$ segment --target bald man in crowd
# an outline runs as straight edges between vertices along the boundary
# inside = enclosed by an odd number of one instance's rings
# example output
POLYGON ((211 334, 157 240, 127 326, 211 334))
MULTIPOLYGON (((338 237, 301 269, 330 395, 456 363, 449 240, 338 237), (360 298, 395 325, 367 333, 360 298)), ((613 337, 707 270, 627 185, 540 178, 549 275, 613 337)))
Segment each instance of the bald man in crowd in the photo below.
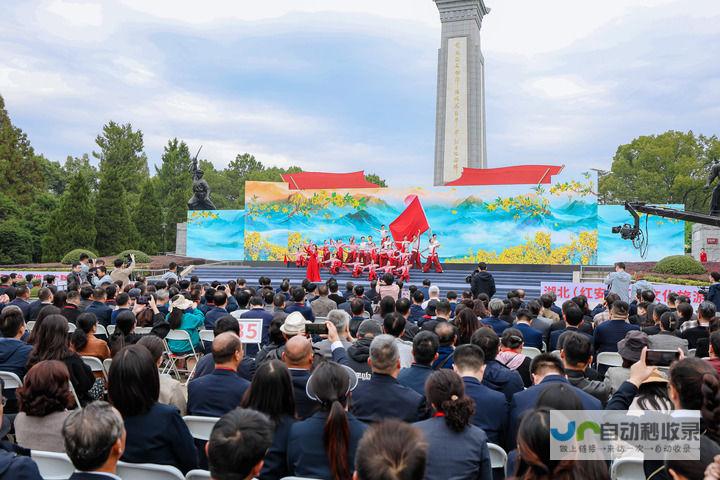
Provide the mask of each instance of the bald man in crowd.
POLYGON ((238 335, 233 332, 225 332, 216 336, 212 344, 212 354, 215 365, 214 371, 212 373, 190 381, 188 385, 188 401, 187 406, 189 415, 194 415, 212 417, 220 417, 238 406, 245 392, 250 387, 250 382, 238 375, 237 370, 244 357, 242 343, 238 335))
POLYGON ((288 339, 282 357, 291 374, 295 397, 297 415, 301 418, 306 418, 313 414, 319 405, 308 397, 306 393, 306 388, 307 382, 310 377, 313 365, 314 353, 311 341, 303 335, 298 335, 288 339))

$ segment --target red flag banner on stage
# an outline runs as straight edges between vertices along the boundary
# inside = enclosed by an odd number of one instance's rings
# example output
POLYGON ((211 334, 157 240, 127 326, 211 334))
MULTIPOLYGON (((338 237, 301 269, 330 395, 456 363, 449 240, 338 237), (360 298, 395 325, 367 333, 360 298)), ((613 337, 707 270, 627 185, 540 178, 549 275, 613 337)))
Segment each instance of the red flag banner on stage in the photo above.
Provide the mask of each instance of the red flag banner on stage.
POLYGON ((400 242, 406 237, 410 241, 414 235, 418 234, 418 230, 422 234, 430 228, 425 213, 418 196, 412 194, 405 199, 406 209, 388 226, 395 242, 400 242))
POLYGON ((359 172, 343 173, 309 172, 302 172, 282 174, 283 181, 287 182, 290 190, 334 189, 371 188, 379 188, 379 186, 366 180, 364 175, 364 171, 357 171, 359 172))
POLYGON ((559 174, 563 170, 564 166, 545 165, 520 165, 516 166, 483 169, 469 168, 464 168, 461 177, 444 185, 449 186, 467 186, 490 185, 550 184, 552 180, 551 176, 559 174))

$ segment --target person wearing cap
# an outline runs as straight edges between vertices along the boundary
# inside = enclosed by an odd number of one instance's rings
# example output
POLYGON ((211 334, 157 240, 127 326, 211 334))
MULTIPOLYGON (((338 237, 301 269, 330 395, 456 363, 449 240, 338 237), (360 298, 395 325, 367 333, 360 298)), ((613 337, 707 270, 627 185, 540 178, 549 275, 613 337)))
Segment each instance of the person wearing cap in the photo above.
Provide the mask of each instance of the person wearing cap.
POLYGON ((367 319, 361 322, 357 330, 356 341, 347 348, 347 365, 357 373, 358 380, 362 382, 369 381, 371 377, 372 370, 368 363, 370 352, 370 346, 373 339, 382 334, 382 328, 378 322, 367 319))
POLYGON ((182 355, 192 352, 193 348, 197 352, 201 347, 201 342, 199 336, 199 331, 204 325, 204 316, 195 303, 181 295, 176 295, 173 299, 167 319, 170 330, 183 330, 189 333, 191 345, 185 340, 167 340, 168 346, 173 353, 182 355))
POLYGON ((230 332, 224 332, 213 339, 212 346, 212 354, 215 365, 214 371, 210 374, 194 379, 188 383, 188 392, 187 411, 189 415, 193 415, 209 417, 220 417, 238 406, 251 383, 239 376, 237 372, 243 358, 243 345, 237 334, 230 332))
POLYGON ((355 452, 367 426, 347 410, 352 393, 358 383, 357 377, 351 369, 330 361, 320 363, 307 381, 305 394, 319 406, 317 411, 307 418, 292 425, 288 439, 287 457, 290 474, 299 477, 323 479, 347 479, 351 478, 355 461, 355 452))
POLYGON ((631 365, 639 361, 642 349, 649 346, 649 340, 646 333, 636 330, 632 330, 627 333, 625 338, 618 342, 618 352, 623 360, 622 366, 610 367, 605 373, 605 383, 609 388, 611 393, 617 391, 621 384, 629 378, 631 365))
POLYGON ((594 349, 595 355, 602 352, 617 352, 619 343, 624 338, 629 331, 636 330, 640 330, 640 326, 628 323, 628 304, 623 301, 619 300, 613 302, 610 308, 610 316, 609 320, 604 321, 597 326, 594 332, 594 349))
POLYGON ((399 383, 397 379, 400 369, 400 356, 395 337, 384 334, 373 339, 370 346, 370 354, 368 362, 372 369, 371 380, 361 383, 355 392, 351 410, 356 417, 362 421, 368 423, 379 421, 388 418, 395 418, 411 423, 427 417, 427 411, 424 397, 413 390, 399 383))

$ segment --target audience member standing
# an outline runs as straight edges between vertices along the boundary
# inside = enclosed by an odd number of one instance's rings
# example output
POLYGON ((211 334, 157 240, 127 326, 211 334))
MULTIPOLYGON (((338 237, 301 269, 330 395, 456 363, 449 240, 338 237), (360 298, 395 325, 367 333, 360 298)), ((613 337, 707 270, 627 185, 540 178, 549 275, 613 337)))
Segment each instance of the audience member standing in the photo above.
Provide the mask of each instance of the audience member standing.
POLYGON ((480 262, 470 278, 471 290, 474 298, 477 298, 481 294, 486 294, 490 299, 496 294, 496 287, 494 277, 487 270, 487 264, 484 262, 480 262))
POLYGON ((424 434, 432 453, 427 460, 426 478, 433 479, 445 478, 473 480, 489 480, 493 478, 488 446, 488 438, 484 431, 471 423, 476 408, 474 400, 466 396, 463 381, 458 374, 450 370, 441 369, 431 375, 426 384, 426 396, 434 412, 432 418, 415 424, 424 434))
POLYGON ((615 272, 609 273, 605 278, 604 283, 608 286, 608 290, 612 293, 618 295, 620 299, 626 303, 630 301, 630 285, 632 278, 625 270, 625 265, 622 261, 615 263, 615 272))

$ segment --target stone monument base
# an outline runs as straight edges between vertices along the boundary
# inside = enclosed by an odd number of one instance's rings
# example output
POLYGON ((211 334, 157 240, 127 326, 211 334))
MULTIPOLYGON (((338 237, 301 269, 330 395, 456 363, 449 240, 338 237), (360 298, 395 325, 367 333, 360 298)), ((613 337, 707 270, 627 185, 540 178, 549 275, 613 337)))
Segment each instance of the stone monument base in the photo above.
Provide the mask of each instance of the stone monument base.
POLYGON ((692 227, 692 255, 695 259, 699 259, 700 248, 704 248, 709 262, 720 262, 720 227, 710 226, 695 223, 692 227))

